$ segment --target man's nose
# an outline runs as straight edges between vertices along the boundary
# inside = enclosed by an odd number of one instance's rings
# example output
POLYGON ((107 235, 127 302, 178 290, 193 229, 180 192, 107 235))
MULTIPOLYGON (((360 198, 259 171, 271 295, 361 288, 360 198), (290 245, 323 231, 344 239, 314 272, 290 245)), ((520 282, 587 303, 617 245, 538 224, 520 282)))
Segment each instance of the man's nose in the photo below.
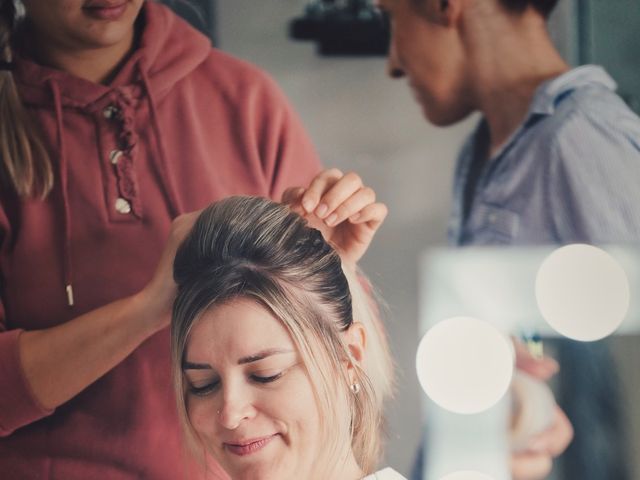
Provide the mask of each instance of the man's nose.
POLYGON ((392 78, 402 78, 405 74, 403 70, 400 65, 397 54, 397 50, 394 42, 392 37, 392 39, 389 47, 389 51, 387 61, 387 71, 388 75, 392 78))

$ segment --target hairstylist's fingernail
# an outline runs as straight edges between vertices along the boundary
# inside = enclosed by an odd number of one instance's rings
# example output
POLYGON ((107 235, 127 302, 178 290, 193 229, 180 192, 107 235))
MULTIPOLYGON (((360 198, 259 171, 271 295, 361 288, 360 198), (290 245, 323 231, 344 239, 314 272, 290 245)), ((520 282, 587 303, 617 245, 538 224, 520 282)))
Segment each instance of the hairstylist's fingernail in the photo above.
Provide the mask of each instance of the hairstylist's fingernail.
POLYGON ((322 203, 317 208, 315 213, 319 218, 323 218, 326 214, 328 210, 328 206, 326 204, 322 203))
POLYGON ((325 218, 325 223, 329 226, 333 226, 335 223, 337 219, 337 214, 333 213, 335 214, 331 214, 326 220, 325 218))
POLYGON ((306 212, 310 213, 313 209, 313 202, 309 199, 307 198, 302 201, 302 205, 306 212))
POLYGON ((348 219, 353 222, 357 221, 360 218, 361 214, 359 213, 357 213, 353 215, 348 219))

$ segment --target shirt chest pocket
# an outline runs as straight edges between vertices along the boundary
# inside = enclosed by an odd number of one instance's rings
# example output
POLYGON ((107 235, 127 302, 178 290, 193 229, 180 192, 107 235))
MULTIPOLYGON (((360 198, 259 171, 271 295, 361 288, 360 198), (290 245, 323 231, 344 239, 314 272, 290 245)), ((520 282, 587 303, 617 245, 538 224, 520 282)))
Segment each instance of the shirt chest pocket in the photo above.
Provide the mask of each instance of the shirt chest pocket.
POLYGON ((468 234, 473 240, 473 244, 510 244, 514 242, 518 234, 520 223, 520 217, 518 213, 503 207, 483 202, 479 202, 474 208, 468 223, 468 234))

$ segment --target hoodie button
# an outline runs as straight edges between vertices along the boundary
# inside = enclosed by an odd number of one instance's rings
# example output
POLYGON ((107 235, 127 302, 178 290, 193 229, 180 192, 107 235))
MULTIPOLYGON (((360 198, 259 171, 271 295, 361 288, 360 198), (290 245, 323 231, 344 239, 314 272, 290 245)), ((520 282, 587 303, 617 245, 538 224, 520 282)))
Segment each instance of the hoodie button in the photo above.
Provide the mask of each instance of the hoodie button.
POLYGON ((131 206, 129 202, 123 198, 118 198, 115 203, 115 208, 118 213, 125 214, 129 214, 131 211, 131 206))
POLYGON ((118 108, 117 107, 113 105, 109 105, 103 110, 103 114, 105 118, 110 119, 118 112, 118 108))
POLYGON ((123 154, 124 153, 120 150, 113 150, 109 153, 109 157, 111 164, 116 165, 123 154))

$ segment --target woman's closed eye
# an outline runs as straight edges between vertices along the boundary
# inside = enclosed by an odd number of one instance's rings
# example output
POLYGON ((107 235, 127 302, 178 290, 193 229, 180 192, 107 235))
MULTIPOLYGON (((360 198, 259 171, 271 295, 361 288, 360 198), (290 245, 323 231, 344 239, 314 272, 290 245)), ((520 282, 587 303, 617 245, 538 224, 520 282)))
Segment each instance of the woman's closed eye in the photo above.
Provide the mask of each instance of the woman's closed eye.
MULTIPOLYGON (((215 392, 218 388, 220 384, 220 380, 218 379, 204 382, 189 382, 189 392, 197 396, 205 396, 215 392)), ((260 374, 249 374, 249 380, 259 384, 267 384, 275 382, 283 376, 287 371, 281 371, 277 373, 268 375, 260 374)))
POLYGON ((262 375, 252 374, 250 377, 252 380, 258 383, 264 384, 271 383, 281 378, 285 372, 283 371, 273 375, 270 375, 266 376, 262 375))
POLYGON ((220 382, 218 379, 205 383, 196 384, 192 383, 189 384, 189 392, 195 395, 200 396, 205 396, 209 394, 214 392, 217 388, 220 382))

